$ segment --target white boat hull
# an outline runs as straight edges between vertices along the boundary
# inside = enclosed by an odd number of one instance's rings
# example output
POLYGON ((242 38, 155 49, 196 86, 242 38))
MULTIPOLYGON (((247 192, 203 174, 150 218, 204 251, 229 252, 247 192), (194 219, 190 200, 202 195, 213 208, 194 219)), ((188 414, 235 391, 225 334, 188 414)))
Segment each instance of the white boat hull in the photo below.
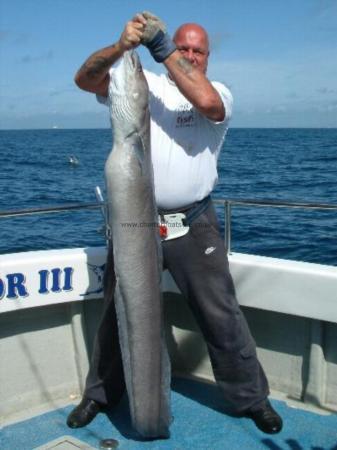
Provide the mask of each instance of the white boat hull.
MULTIPOLYGON (((1 367, 0 372, 0 414, 8 421, 20 411, 33 406, 48 405, 52 407, 60 400, 70 400, 82 392, 96 328, 99 320, 102 304, 101 277, 106 254, 104 248, 92 248, 31 252, 0 256, 0 330, 1 335, 0 348, 1 367)), ((337 411, 337 312, 337 268, 328 266, 232 253, 229 258, 238 298, 257 342, 259 357, 266 372, 272 389, 281 392, 287 398, 337 411)), ((165 273, 163 283, 165 295, 165 310, 167 338, 174 371, 179 374, 213 380, 211 368, 204 342, 192 315, 169 274, 165 273)))

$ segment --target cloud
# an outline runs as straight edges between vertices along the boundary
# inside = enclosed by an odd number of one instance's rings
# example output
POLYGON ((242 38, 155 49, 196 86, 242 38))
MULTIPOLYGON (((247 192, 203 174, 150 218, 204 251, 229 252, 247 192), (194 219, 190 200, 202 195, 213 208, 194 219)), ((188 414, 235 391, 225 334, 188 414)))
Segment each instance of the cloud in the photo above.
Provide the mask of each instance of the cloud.
POLYGON ((49 51, 40 55, 36 56, 26 55, 21 58, 21 63, 31 63, 45 61, 53 59, 54 55, 54 51, 50 50, 49 51))
POLYGON ((312 13, 315 19, 314 30, 316 27, 319 32, 329 36, 330 34, 333 39, 336 35, 337 25, 337 4, 336 0, 317 0, 312 10, 312 13))
POLYGON ((72 92, 73 93, 78 91, 78 88, 74 87, 76 86, 74 85, 63 88, 57 89, 53 89, 49 94, 49 96, 53 97, 62 95, 66 93, 72 92))
POLYGON ((337 111, 337 100, 335 100, 331 102, 327 105, 326 110, 331 112, 332 111, 337 111))
POLYGON ((211 79, 222 81, 227 85, 232 85, 233 93, 237 101, 244 104, 267 105, 271 103, 283 103, 286 99, 290 100, 323 101, 330 95, 337 93, 335 84, 337 65, 335 55, 335 50, 321 50, 309 54, 297 55, 287 54, 287 58, 251 59, 228 59, 220 61, 211 61, 209 67, 209 74, 211 79))
POLYGON ((29 33, 17 33, 14 38, 14 43, 19 45, 21 44, 25 44, 32 39, 32 35, 29 33))
POLYGON ((9 35, 10 37, 10 32, 6 30, 0 30, 0 42, 3 41, 5 41, 8 37, 9 35))
POLYGON ((29 33, 24 32, 18 33, 14 31, 8 30, 0 30, 0 42, 4 42, 6 41, 11 44, 13 44, 13 43, 18 45, 25 44, 32 39, 32 35, 29 33))
POLYGON ((319 15, 326 14, 330 14, 331 12, 331 10, 337 10, 336 0, 316 0, 314 3, 314 12, 319 15))
POLYGON ((228 32, 222 32, 218 31, 220 32, 210 32, 209 34, 210 48, 211 52, 215 52, 221 48, 222 47, 223 47, 225 41, 226 41, 232 37, 232 34, 228 32))
POLYGON ((299 94, 297 92, 293 91, 291 92, 289 92, 286 96, 286 98, 294 99, 298 99, 299 98, 299 94))
POLYGON ((318 93, 323 94, 335 94, 336 92, 336 90, 327 88, 328 87, 321 87, 323 88, 318 88, 317 91, 318 93))

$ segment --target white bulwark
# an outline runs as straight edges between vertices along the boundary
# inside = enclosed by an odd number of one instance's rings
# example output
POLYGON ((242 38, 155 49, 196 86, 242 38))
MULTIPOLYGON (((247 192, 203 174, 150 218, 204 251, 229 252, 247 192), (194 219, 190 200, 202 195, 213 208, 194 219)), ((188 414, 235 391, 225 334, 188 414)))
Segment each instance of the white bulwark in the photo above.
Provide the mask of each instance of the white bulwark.
POLYGON ((106 249, 102 247, 93 248, 71 249, 27 252, 0 256, 0 312, 33 307, 102 297, 103 291, 102 283, 106 256, 106 249))
MULTIPOLYGON (((86 300, 103 297, 103 278, 106 256, 106 248, 102 247, 27 252, 0 256, 0 313, 13 310, 60 303, 86 300)), ((229 256, 231 270, 237 291, 237 295, 240 305, 332 322, 337 322, 337 267, 309 263, 283 260, 272 258, 234 253, 229 256)), ((179 292, 170 275, 164 271, 162 291, 179 292)))

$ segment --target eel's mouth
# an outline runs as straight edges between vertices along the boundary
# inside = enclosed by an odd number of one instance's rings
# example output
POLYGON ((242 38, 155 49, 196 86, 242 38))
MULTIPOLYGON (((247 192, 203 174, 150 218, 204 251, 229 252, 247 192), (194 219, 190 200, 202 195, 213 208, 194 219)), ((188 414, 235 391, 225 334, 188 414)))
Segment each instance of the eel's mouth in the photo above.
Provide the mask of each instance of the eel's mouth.
POLYGON ((134 71, 142 71, 142 67, 140 61, 140 59, 136 51, 134 50, 129 50, 124 56, 126 60, 127 66, 134 71))

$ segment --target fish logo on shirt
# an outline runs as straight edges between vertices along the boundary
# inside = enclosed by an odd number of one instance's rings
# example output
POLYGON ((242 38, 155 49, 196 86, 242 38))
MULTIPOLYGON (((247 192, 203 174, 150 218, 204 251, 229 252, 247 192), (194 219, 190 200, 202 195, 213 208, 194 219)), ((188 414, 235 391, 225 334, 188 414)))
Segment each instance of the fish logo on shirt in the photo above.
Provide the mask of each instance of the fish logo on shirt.
POLYGON ((190 103, 185 103, 178 106, 177 111, 176 128, 181 128, 194 127, 195 125, 195 110, 191 105, 190 103))

